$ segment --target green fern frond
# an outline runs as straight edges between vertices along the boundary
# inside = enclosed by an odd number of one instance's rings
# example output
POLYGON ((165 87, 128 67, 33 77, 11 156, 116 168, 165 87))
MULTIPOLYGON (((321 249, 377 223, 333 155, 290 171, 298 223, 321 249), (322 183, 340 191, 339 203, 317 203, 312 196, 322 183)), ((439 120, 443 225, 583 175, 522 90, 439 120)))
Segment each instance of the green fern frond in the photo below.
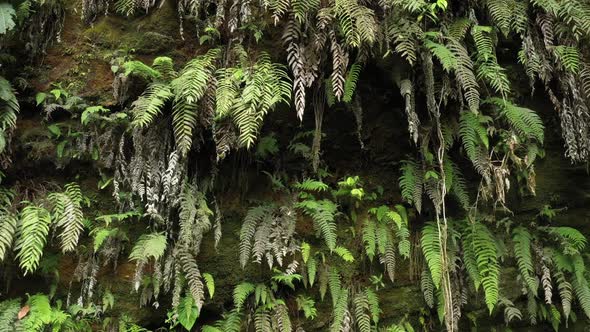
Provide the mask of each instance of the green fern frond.
POLYGON ((486 149, 489 148, 489 140, 486 127, 482 124, 483 120, 480 115, 469 112, 462 112, 460 118, 459 135, 463 144, 463 146, 467 155, 472 161, 477 159, 477 153, 478 147, 483 145, 486 149))
POLYGON ((368 313, 369 309, 369 301, 365 293, 359 291, 354 297, 352 301, 354 308, 354 315, 358 328, 359 332, 371 332, 371 318, 368 313))
POLYGON ((414 205, 419 212, 421 212, 423 188, 423 178, 424 180, 423 171, 419 167, 419 165, 412 160, 403 161, 401 168, 402 175, 400 175, 399 184, 401 190, 402 198, 409 203, 414 205))
POLYGON ((345 288, 339 292, 339 295, 337 301, 334 305, 333 312, 333 320, 330 326, 330 332, 340 332, 342 329, 342 325, 345 319, 345 317, 348 311, 348 304, 349 290, 345 288))
POLYGON ((469 110, 474 113, 478 112, 480 101, 479 85, 478 84, 473 70, 474 66, 467 50, 460 42, 451 39, 447 46, 454 56, 456 60, 456 67, 454 71, 456 77, 461 87, 464 92, 464 96, 469 106, 469 110))
POLYGON ((132 110, 133 120, 132 124, 143 128, 148 126, 154 121, 156 117, 160 115, 165 104, 167 102, 173 97, 173 92, 168 84, 160 83, 151 83, 144 93, 132 104, 132 110))
POLYGON ((328 190, 329 186, 320 180, 306 179, 304 181, 296 183, 293 187, 296 189, 304 191, 319 192, 324 192, 328 190))
POLYGON ((361 69, 361 64, 355 62, 350 68, 347 74, 344 86, 344 91, 343 102, 350 103, 356 90, 358 80, 359 80, 361 69))
POLYGON ((247 282, 244 282, 239 284, 234 288, 233 295, 234 304, 237 311, 238 312, 242 309, 244 304, 246 300, 250 295, 254 293, 256 287, 252 284, 247 282))
POLYGON ((431 275, 429 269, 426 268, 422 270, 421 276, 421 280, 420 284, 424 299, 426 303, 429 308, 434 308, 435 300, 435 286, 432 280, 431 275))
POLYGON ((571 227, 562 226, 562 227, 547 227, 549 234, 557 236, 560 240, 564 253, 579 253, 583 251, 587 243, 586 237, 579 231, 571 227))
POLYGON ((14 240, 17 229, 17 224, 18 220, 17 216, 12 213, 8 211, 1 211, 0 214, 0 262, 4 260, 6 253, 10 250, 14 240))
POLYGON ((209 294, 209 298, 213 298, 213 297, 215 293, 215 283, 214 279, 212 275, 208 273, 203 273, 203 275, 202 275, 209 294))
POLYGON ((520 273, 527 286, 532 293, 536 294, 538 289, 539 283, 535 276, 535 270, 533 264, 531 250, 531 235, 524 227, 516 227, 512 233, 514 245, 514 253, 517 261, 517 265, 520 273))
POLYGON ((432 223, 428 223, 422 228, 421 246, 425 260, 429 269, 432 281, 436 289, 440 288, 443 268, 440 248, 439 233, 436 225, 432 223))
POLYGON ((365 288, 365 295, 367 298, 369 306, 369 310, 371 317, 371 319, 375 325, 378 325, 381 312, 382 312, 379 305, 379 299, 377 295, 374 291, 369 288, 365 288))
POLYGON ((496 241, 493 235, 486 226, 478 222, 474 222, 466 228, 466 231, 463 237, 464 246, 470 246, 474 254, 485 295, 485 301, 488 307, 489 312, 492 312, 498 300, 499 294, 499 279, 500 273, 496 241))
POLYGON ((553 47, 553 53, 560 64, 568 71, 574 74, 578 74, 580 63, 580 55, 578 49, 575 47, 560 45, 553 47))
POLYGON ((336 230, 336 225, 334 221, 335 215, 337 211, 337 205, 333 202, 327 199, 321 200, 311 200, 305 200, 297 203, 296 206, 304 211, 304 213, 312 218, 314 224, 314 228, 321 234, 324 239, 327 246, 331 251, 335 249, 337 237, 336 230))
POLYGON ((82 234, 84 217, 81 207, 82 199, 82 194, 79 185, 75 183, 65 184, 65 191, 61 193, 52 193, 47 197, 53 206, 53 218, 56 225, 61 231, 59 235, 61 242, 62 253, 64 253, 75 250, 81 233, 82 234))
POLYGON ((544 141, 544 126, 539 116, 532 110, 514 105, 508 101, 498 98, 489 98, 483 103, 491 104, 499 108, 501 114, 508 122, 513 129, 519 134, 525 137, 534 139, 541 143, 544 141))
POLYGON ((165 233, 151 233, 141 235, 132 249, 129 258, 131 261, 146 262, 152 257, 156 262, 162 257, 167 246, 167 241, 165 233))
POLYGON ((51 222, 51 218, 49 212, 43 207, 35 205, 28 205, 20 212, 20 221, 17 239, 15 245, 15 249, 17 253, 16 257, 19 261, 20 268, 24 270, 24 274, 31 273, 35 271, 39 264, 47 238, 49 231, 49 226, 51 222))
POLYGON ((448 48, 445 45, 434 42, 426 38, 424 41, 425 46, 429 49, 432 54, 441 64, 443 68, 446 72, 451 72, 457 68, 457 60, 453 52, 448 48))
POLYGON ((497 61, 494 43, 495 38, 492 27, 475 25, 471 30, 477 51, 477 59, 476 63, 477 71, 477 78, 487 82, 493 89, 504 97, 508 95, 510 91, 510 82, 508 79, 505 69, 500 66, 497 61))

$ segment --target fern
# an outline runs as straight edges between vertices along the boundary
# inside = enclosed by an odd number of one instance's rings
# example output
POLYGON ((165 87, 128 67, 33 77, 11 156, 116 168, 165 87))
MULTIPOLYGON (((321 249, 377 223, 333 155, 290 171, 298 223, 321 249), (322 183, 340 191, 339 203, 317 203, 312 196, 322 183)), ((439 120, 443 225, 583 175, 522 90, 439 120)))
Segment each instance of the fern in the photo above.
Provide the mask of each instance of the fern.
POLYGON ((52 310, 47 296, 42 294, 36 294, 29 297, 27 304, 29 307, 29 312, 25 318, 21 321, 19 327, 21 327, 23 331, 43 331, 44 327, 52 323, 52 310))
POLYGON ((52 213, 54 221, 57 227, 61 229, 59 236, 61 240, 61 244, 62 252, 64 253, 75 250, 81 233, 83 229, 83 215, 81 207, 82 199, 82 194, 79 186, 75 183, 66 184, 64 193, 53 193, 47 196, 53 207, 52 213))
POLYGON ((435 286, 432 280, 431 275, 429 269, 423 269, 421 276, 421 280, 420 284, 424 299, 426 303, 429 308, 434 308, 435 298, 435 286))
POLYGON ((375 325, 378 325, 381 312, 382 312, 379 305, 379 299, 376 293, 371 290, 370 288, 366 288, 365 291, 365 295, 367 298, 369 306, 369 310, 371 317, 371 319, 375 325))
POLYGON ((529 109, 516 106, 507 101, 497 98, 489 98, 484 102, 494 105, 500 109, 500 113, 508 122, 513 129, 519 134, 525 137, 534 139, 541 143, 544 141, 544 126, 539 116, 533 111, 529 109))
POLYGON ((215 293, 215 284, 214 279, 212 275, 208 273, 203 273, 203 275, 202 275, 209 294, 210 299, 211 297, 212 299, 215 293))
POLYGON ((489 146, 489 141, 486 128, 482 124, 483 120, 480 115, 477 115, 470 112, 462 112, 460 119, 459 135, 462 141, 466 154, 472 161, 477 159, 477 153, 478 147, 483 146, 487 149, 489 146))
POLYGON ((568 71, 572 73, 577 74, 579 70, 580 62, 580 56, 577 48, 569 46, 560 45, 553 48, 553 52, 556 58, 563 67, 568 71))
POLYGON ((15 248, 17 252, 16 258, 18 259, 20 268, 24 270, 24 274, 31 273, 35 271, 39 264, 47 238, 51 221, 50 213, 43 207, 35 205, 28 205, 20 212, 20 222, 15 248))
POLYGON ((361 69, 361 65, 358 63, 354 63, 349 70, 344 85, 344 90, 343 101, 347 103, 352 102, 352 99, 357 86, 357 83, 359 79, 361 69))
POLYGON ((135 244, 128 258, 132 261, 142 262, 146 262, 152 258, 157 262, 163 255, 167 245, 166 235, 162 233, 153 233, 141 235, 135 244))
POLYGON ((474 26, 472 29, 472 35, 474 39, 477 50, 477 59, 476 63, 477 69, 477 78, 481 79, 489 83, 493 89, 504 97, 508 95, 510 91, 510 84, 504 68, 499 65, 496 56, 493 39, 494 39, 492 27, 486 26, 474 26))
POLYGON ((324 192, 328 190, 329 186, 323 182, 321 181, 310 179, 305 179, 304 181, 294 184, 294 188, 299 190, 306 191, 324 192))
POLYGON ((353 299, 354 313, 356 323, 360 332, 371 332, 371 318, 368 313, 369 309, 369 301, 365 293, 360 292, 355 295, 353 299))
POLYGON ((512 231, 514 246, 514 253, 517 261, 517 265, 520 273, 527 286, 532 293, 536 294, 539 285, 535 276, 535 272, 532 260, 531 249, 531 235, 524 227, 517 227, 512 231))
POLYGON ((409 160, 403 162, 401 169, 402 173, 399 180, 399 184, 401 192, 403 199, 409 203, 414 205, 420 213, 422 205, 423 183, 423 178, 424 180, 423 172, 414 161, 409 160))
POLYGON ((432 281, 436 289, 440 288, 443 268, 442 263, 442 259, 440 249, 439 233, 436 225, 432 223, 428 223, 422 228, 421 246, 427 265, 429 269, 432 281))
POLYGON ((464 92, 464 96, 467 101, 470 111, 474 113, 478 112, 480 100, 480 96, 479 89, 473 69, 474 66, 467 50, 460 42, 451 39, 447 46, 456 58, 457 64, 454 72, 459 83, 464 92))
POLYGON ((343 322, 344 324, 345 317, 348 311, 348 304, 349 290, 345 288, 339 291, 337 300, 334 304, 333 313, 333 320, 330 326, 330 332, 338 332, 342 330, 343 322))
POLYGON ((366 219, 363 226, 362 231, 362 237, 366 255, 367 255, 370 261, 372 261, 376 254, 376 247, 377 243, 376 234, 376 224, 374 220, 370 219, 366 219))
POLYGON ((200 312, 205 297, 204 292, 204 286, 202 281, 202 277, 195 258, 188 249, 182 248, 178 253, 178 258, 186 277, 190 292, 191 295, 198 312, 200 312))
POLYGON ((273 205, 263 205, 249 209, 247 214, 242 225, 240 233, 240 263, 243 268, 245 266, 250 256, 252 249, 252 241, 254 237, 256 231, 257 225, 261 222, 271 214, 274 207, 273 205))
POLYGON ((329 200, 309 200, 305 200, 297 203, 297 207, 303 209, 304 213, 311 217, 314 223, 314 227, 323 237, 327 246, 330 250, 334 250, 336 246, 337 235, 336 232, 336 225, 334 221, 336 211, 338 206, 329 200))
POLYGON ((192 144, 192 140, 193 132, 197 125, 197 102, 202 99, 213 76, 215 61, 219 54, 219 49, 213 49, 208 51, 205 55, 198 57, 188 62, 179 74, 170 84, 174 94, 174 103, 172 117, 172 122, 177 146, 182 155, 186 155, 192 144))
POLYGON ((13 243, 17 229, 17 216, 8 211, 0 211, 0 262, 4 260, 6 254, 10 249, 13 243))
POLYGON ((133 124, 140 127, 146 127, 152 123, 158 115, 160 115, 165 103, 172 99, 173 93, 169 85, 164 83, 154 83, 149 85, 145 92, 132 104, 133 124))
POLYGON ((244 282, 239 284, 234 288, 233 295, 234 304, 237 312, 238 312, 242 309, 244 304, 246 300, 255 290, 255 286, 253 284, 246 282, 244 282))
POLYGON ((492 234, 486 226, 478 222, 475 222, 467 227, 463 240, 466 246, 471 246, 474 254, 485 295, 485 300, 489 311, 492 312, 498 300, 499 294, 499 279, 500 273, 496 241, 492 234))
POLYGON ((564 253, 569 254, 574 254, 579 253, 583 251, 587 243, 587 239, 582 233, 575 229, 570 227, 565 227, 548 227, 549 234, 557 236, 560 240, 564 253))
POLYGON ((436 57, 446 72, 451 72, 457 68, 457 60, 453 52, 448 48, 445 45, 434 42, 428 39, 424 39, 424 44, 430 51, 434 57, 436 57))
POLYGON ((10 332, 14 331, 13 325, 17 319, 17 315, 21 308, 20 299, 15 299, 13 300, 7 300, 0 302, 0 332, 10 332))

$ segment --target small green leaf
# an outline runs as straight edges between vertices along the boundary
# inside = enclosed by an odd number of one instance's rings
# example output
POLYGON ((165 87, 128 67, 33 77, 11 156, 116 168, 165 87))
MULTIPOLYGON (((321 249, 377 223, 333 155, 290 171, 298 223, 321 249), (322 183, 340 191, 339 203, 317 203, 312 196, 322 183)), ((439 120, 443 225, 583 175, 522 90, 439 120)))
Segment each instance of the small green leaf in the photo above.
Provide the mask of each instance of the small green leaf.
POLYGON ((38 92, 40 93, 37 93, 35 98, 36 100, 36 104, 37 106, 44 102, 46 100, 47 94, 42 92, 38 92))
POLYGON ((48 126, 48 130, 57 138, 61 137, 62 133, 61 130, 58 125, 54 124, 52 124, 48 126))
POLYGON ((57 147, 57 154, 58 158, 62 158, 64 155, 64 151, 66 144, 67 146, 68 141, 66 140, 64 140, 59 143, 57 147))

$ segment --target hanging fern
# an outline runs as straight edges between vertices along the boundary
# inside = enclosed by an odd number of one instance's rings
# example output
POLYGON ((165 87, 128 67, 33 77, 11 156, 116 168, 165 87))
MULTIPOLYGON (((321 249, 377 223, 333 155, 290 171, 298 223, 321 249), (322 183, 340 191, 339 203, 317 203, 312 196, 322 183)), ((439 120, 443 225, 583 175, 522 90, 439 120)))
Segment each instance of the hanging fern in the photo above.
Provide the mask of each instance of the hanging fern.
POLYGON ((441 283, 443 269, 440 248, 439 232, 436 225, 432 223, 428 223, 422 228, 421 246, 426 262, 430 272, 432 282, 437 289, 440 287, 441 283))
POLYGON ((167 245, 166 235, 162 233, 153 233, 149 234, 145 234, 139 237, 132 250, 129 256, 129 260, 140 262, 147 262, 148 260, 153 258, 156 261, 160 259, 163 255, 167 245))
POLYGON ((517 261, 517 265, 520 273, 530 291, 536 294, 539 285, 535 275, 535 270, 533 264, 531 252, 531 235, 524 227, 516 227, 512 233, 514 245, 514 253, 517 261))
POLYGON ((3 261, 6 256, 6 253, 11 249, 17 230, 18 217, 8 211, 0 211, 0 220, 2 220, 0 223, 0 262, 3 261))
POLYGON ((345 288, 339 291, 337 300, 334 304, 333 311, 333 320, 330 326, 330 332, 338 332, 342 330, 342 327, 345 322, 346 315, 348 314, 348 306, 349 290, 345 288))
POLYGON ((31 273, 35 271, 39 264, 46 242, 49 231, 49 226, 51 222, 51 218, 49 212, 44 208, 40 206, 31 204, 25 207, 20 214, 20 222, 15 245, 15 249, 17 253, 16 257, 19 261, 20 268, 24 270, 24 274, 31 273))
POLYGON ((75 183, 65 184, 65 191, 61 193, 52 193, 47 197, 53 206, 52 212, 54 221, 56 225, 61 231, 59 235, 61 242, 61 248, 64 253, 75 250, 81 233, 83 229, 83 220, 84 218, 81 206, 82 200, 82 194, 79 185, 75 183))
POLYGON ((203 98, 212 79, 215 68, 215 62, 219 55, 219 49, 213 49, 208 51, 205 55, 198 57, 188 62, 176 78, 170 82, 174 95, 174 103, 172 115, 172 123, 177 147, 182 155, 186 155, 192 144, 193 133, 197 126, 198 114, 198 102, 203 98))
POLYGON ((423 179, 424 181, 423 171, 419 169, 419 165, 413 161, 409 160, 403 162, 401 169, 402 173, 399 180, 399 184, 402 196, 407 202, 414 205, 419 212, 421 211, 423 190, 423 179))
POLYGON ((246 282, 244 282, 239 284, 234 288, 233 295, 234 304, 237 312, 238 312, 242 309, 244 304, 246 300, 255 290, 255 286, 253 284, 246 282))
POLYGON ((499 108, 501 114, 508 122, 513 129, 519 134, 526 138, 531 138, 536 140, 541 143, 544 141, 544 126, 539 116, 533 111, 529 109, 516 106, 509 102, 498 98, 490 98, 483 102, 486 103, 491 104, 499 108))
POLYGON ((316 230, 320 233, 329 249, 334 250, 336 246, 337 237, 336 230, 336 225, 334 221, 335 215, 337 211, 337 205, 333 202, 327 199, 319 200, 308 199, 297 203, 297 207, 301 208, 304 212, 306 214, 312 218, 316 230))
POLYGON ((462 112, 460 119, 459 135, 463 144, 463 146, 467 155, 472 161, 477 159, 477 151, 480 146, 487 148, 489 148, 489 140, 487 130, 483 124, 485 120, 479 115, 468 112, 462 112))
POLYGON ((470 246, 474 256, 485 295, 485 300, 489 311, 492 312, 498 300, 499 294, 499 282, 500 272, 496 242, 495 238, 486 226, 478 222, 474 222, 467 226, 463 238, 464 246, 470 246))

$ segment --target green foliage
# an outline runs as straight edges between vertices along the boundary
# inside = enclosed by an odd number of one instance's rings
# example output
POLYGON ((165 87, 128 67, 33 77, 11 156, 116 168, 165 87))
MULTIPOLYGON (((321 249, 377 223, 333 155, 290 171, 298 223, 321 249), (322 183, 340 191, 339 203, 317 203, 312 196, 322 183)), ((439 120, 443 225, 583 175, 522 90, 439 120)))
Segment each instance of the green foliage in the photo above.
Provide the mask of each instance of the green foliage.
POLYGON ((6 34, 9 31, 13 29, 16 25, 14 19, 16 15, 16 12, 13 7, 10 3, 0 3, 0 35, 6 34))
POLYGON ((341 331, 347 315, 348 315, 348 310, 349 290, 345 288, 340 290, 339 289, 337 300, 334 304, 333 311, 333 320, 330 326, 330 332, 336 332, 341 331))
POLYGON ((61 248, 64 253, 75 250, 81 233, 83 229, 83 220, 84 218, 81 206, 83 199, 79 185, 75 183, 70 183, 65 185, 63 193, 52 193, 47 196, 53 207, 52 212, 55 225, 62 231, 59 235, 61 241, 61 248))
POLYGON ((49 212, 44 208, 40 206, 31 204, 27 206, 21 211, 19 227, 17 233, 17 239, 15 243, 15 249, 17 253, 16 257, 19 261, 19 265, 25 274, 34 272, 38 266, 47 240, 51 218, 49 212))
MULTIPOLYGON (((18 114, 20 110, 19 103, 12 87, 8 80, 0 75, 0 149, 0 153, 3 153, 9 141, 9 135, 16 126, 17 113, 18 114)), ((2 19, 2 7, 0 7, 0 23, 2 19)), ((9 4, 2 3, 0 6, 4 6, 9 4)))
POLYGON ((336 225, 334 221, 335 215, 337 211, 337 205, 333 202, 326 199, 321 200, 307 199, 297 203, 297 207, 303 210, 304 213, 312 218, 314 224, 314 228, 320 233, 329 249, 333 251, 336 247, 337 236, 336 231, 336 225))
POLYGON ((423 172, 419 167, 419 165, 413 161, 409 160, 403 162, 401 169, 402 173, 399 180, 399 185, 403 199, 409 203, 414 205, 420 213, 422 205, 423 183, 424 179, 423 172))
POLYGON ((157 261, 162 257, 166 248, 167 242, 166 235, 163 233, 153 233, 141 235, 135 244, 129 256, 129 260, 140 262, 146 262, 152 258, 157 261))
POLYGON ((470 112, 461 112, 459 134, 462 141, 467 156, 472 160, 477 160, 477 149, 482 146, 489 149, 489 140, 486 127, 484 126, 486 119, 480 115, 474 114, 470 112))
POLYGON ((299 295, 296 299, 298 310, 303 311, 306 319, 309 319, 314 320, 317 315, 317 310, 315 306, 315 301, 312 299, 308 297, 301 295, 299 295))
POLYGON ((195 303, 193 297, 189 296, 185 296, 187 297, 182 298, 179 304, 175 309, 177 314, 177 318, 180 324, 188 331, 190 331, 194 325, 199 315, 199 309, 195 303))
POLYGON ((17 229, 17 224, 18 220, 16 216, 12 213, 4 208, 0 208, 0 218, 2 221, 0 224, 0 261, 3 261, 12 246, 15 236, 17 229))
POLYGON ((7 300, 0 302, 0 332, 9 332, 14 330, 13 325, 17 318, 17 315, 21 308, 20 301, 18 298, 13 300, 7 300))
POLYGON ((516 227, 512 233, 514 245, 514 253, 517 261, 517 265, 522 278, 531 292, 536 293, 539 285, 535 275, 534 265, 533 264, 531 250, 531 241, 532 239, 530 234, 524 227, 516 227))
POLYGON ((533 111, 529 109, 516 106, 509 102, 498 98, 491 98, 484 101, 499 108, 501 114, 518 134, 526 138, 534 139, 541 143, 544 141, 544 126, 539 116, 533 111))
POLYGON ((255 285, 252 284, 247 282, 244 282, 239 284, 234 288, 233 295, 234 304, 237 312, 238 312, 242 309, 244 304, 246 300, 250 295, 254 293, 255 289, 255 285))
POLYGON ((30 296, 26 304, 29 306, 29 312, 26 317, 26 318, 21 321, 21 326, 24 331, 43 331, 44 327, 52 323, 52 309, 47 295, 37 294, 36 295, 30 296))
POLYGON ((426 262, 430 272, 432 282, 437 289, 440 287, 443 269, 440 247, 439 231, 438 230, 436 224, 428 223, 422 228, 421 246, 424 256, 426 262))
POLYGON ((500 271, 496 241, 493 235, 486 226, 479 222, 473 222, 465 228, 463 236, 463 242, 465 250, 471 252, 475 260, 477 267, 478 279, 476 285, 481 281, 485 295, 485 299, 489 312, 492 312, 499 298, 499 285, 500 271))
POLYGON ((329 186, 323 182, 321 181, 310 179, 305 179, 304 181, 296 183, 293 188, 304 191, 308 191, 323 192, 328 190, 329 186))

